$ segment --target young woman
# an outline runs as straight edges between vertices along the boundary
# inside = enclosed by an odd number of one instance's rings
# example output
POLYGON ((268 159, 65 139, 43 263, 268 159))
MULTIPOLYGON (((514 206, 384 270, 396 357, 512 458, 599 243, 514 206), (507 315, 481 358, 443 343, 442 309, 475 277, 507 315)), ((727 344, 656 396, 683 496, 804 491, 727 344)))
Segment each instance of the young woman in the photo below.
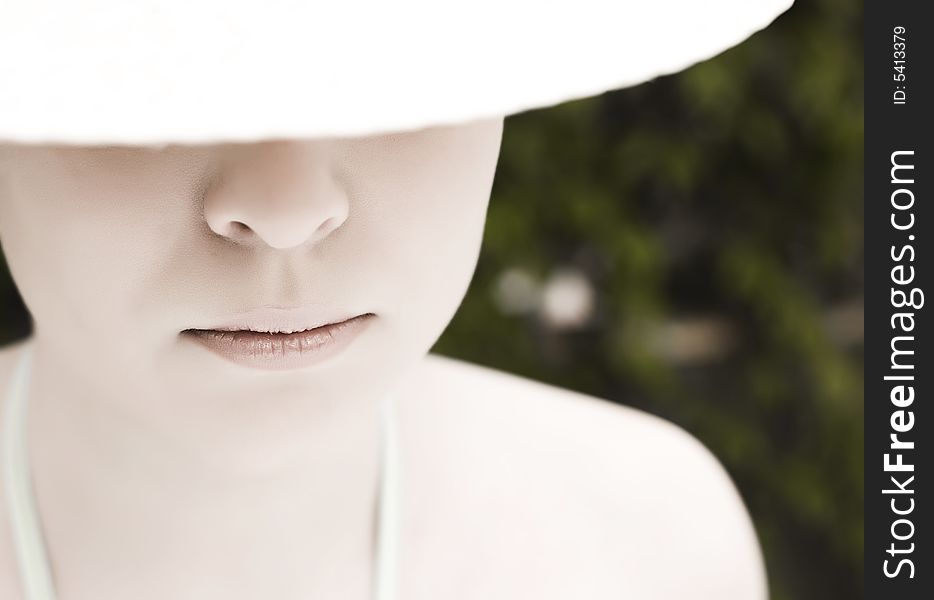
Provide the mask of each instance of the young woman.
MULTIPOLYGON (((355 94, 359 54, 336 59, 335 77, 290 84, 309 55, 304 45, 333 43, 339 18, 319 20, 321 41, 294 40, 293 54, 264 55, 282 36, 262 27, 269 14, 230 9, 189 32, 198 10, 181 25, 142 2, 111 7, 114 22, 105 25, 81 12, 51 20, 22 8, 10 33, 24 44, 23 23, 54 28, 55 55, 33 42, 33 71, 11 68, 17 57, 0 58, 13 97, 0 102, 0 240, 14 280, 34 319, 34 335, 1 351, 3 493, 0 498, 0 599, 356 598, 765 598, 765 576, 753 526, 733 485, 714 457, 687 433, 654 416, 428 352, 461 303, 476 264, 505 115, 516 108, 594 90, 598 80, 582 78, 546 91, 530 80, 493 102, 455 102, 429 85, 371 110, 355 94), (247 64, 245 80, 277 93, 234 95, 234 74, 203 93, 178 81, 247 64), (79 71, 58 74, 58 86, 90 77, 74 99, 51 111, 56 99, 27 86, 67 63, 79 71), (158 106, 199 106, 134 115, 129 98, 147 98, 159 94, 158 106), (123 37, 130 48, 102 68, 97 46, 123 37), (113 37, 70 39, 62 26, 113 37), (168 21, 182 30, 177 39, 165 36, 168 21), (160 80, 151 79, 177 68, 179 79, 160 80)), ((678 58, 605 77, 630 82, 709 56, 765 25, 787 5, 713 12, 698 42, 670 38, 678 58)), ((370 53, 393 47, 369 29, 361 44, 370 53)), ((632 3, 623 15, 645 27, 650 9, 632 3)), ((290 5, 289 22, 321 16, 290 5)), ((439 49, 453 71, 463 54, 439 49)), ((385 72, 370 66, 370 83, 386 83, 385 72)), ((693 31, 699 24, 678 20, 671 28, 693 31)), ((367 100, 379 104, 383 87, 376 84, 367 100)), ((444 43, 438 29, 425 39, 444 43)))

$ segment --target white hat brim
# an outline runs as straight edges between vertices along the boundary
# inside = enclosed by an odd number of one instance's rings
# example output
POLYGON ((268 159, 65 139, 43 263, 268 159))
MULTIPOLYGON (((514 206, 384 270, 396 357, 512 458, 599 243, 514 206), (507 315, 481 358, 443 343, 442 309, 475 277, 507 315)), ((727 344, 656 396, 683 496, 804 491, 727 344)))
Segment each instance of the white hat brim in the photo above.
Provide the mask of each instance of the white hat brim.
POLYGON ((728 49, 764 27, 790 6, 793 0, 720 0, 576 1, 474 0, 457 4, 425 0, 304 2, 277 0, 216 2, 201 0, 85 0, 81 1, 21 0, 0 7, 0 141, 91 145, 237 142, 273 138, 356 136, 409 130, 519 112, 621 88, 683 69, 728 49))

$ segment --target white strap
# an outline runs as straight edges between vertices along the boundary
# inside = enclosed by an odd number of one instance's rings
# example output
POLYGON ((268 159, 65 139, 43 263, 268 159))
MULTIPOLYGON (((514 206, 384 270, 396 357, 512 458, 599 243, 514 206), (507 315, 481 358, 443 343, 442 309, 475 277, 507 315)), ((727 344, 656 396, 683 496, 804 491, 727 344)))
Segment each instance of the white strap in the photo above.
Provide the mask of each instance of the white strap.
POLYGON ((13 377, 6 405, 4 440, 4 468, 6 499, 9 511, 15 553, 20 568, 21 582, 26 600, 55 600, 55 595, 52 577, 36 509, 29 469, 26 434, 28 407, 26 401, 32 360, 33 344, 28 342, 13 377))
POLYGON ((381 478, 379 496, 378 534, 376 545, 376 554, 374 560, 374 600, 396 600, 397 586, 400 511, 398 505, 400 482, 398 444, 396 425, 396 409, 394 396, 385 396, 382 404, 383 432, 381 478))
MULTIPOLYGON (((13 377, 6 404, 3 441, 5 489, 14 547, 26 600, 55 600, 54 584, 38 517, 29 468, 26 437, 28 384, 32 360, 32 342, 28 342, 13 377)), ((388 395, 381 405, 383 429, 381 474, 379 491, 378 530, 374 560, 374 600, 395 600, 397 583, 399 520, 398 496, 399 490, 399 464, 395 418, 395 401, 388 395)))

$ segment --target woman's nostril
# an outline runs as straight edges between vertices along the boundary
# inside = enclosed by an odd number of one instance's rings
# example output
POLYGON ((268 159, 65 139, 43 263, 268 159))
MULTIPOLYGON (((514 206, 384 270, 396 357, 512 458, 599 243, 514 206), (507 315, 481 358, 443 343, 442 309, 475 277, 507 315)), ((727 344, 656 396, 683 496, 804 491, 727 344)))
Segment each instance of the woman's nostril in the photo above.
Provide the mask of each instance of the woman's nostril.
POLYGON ((252 228, 240 221, 229 219, 224 219, 213 222, 208 219, 208 224, 210 228, 216 235, 236 241, 241 242, 246 241, 252 232, 252 228))
POLYGON ((330 217, 320 225, 318 230, 319 236, 323 237, 327 235, 334 229, 337 227, 338 223, 337 219, 334 217, 330 217))
POLYGON ((224 228, 219 233, 226 237, 237 240, 242 240, 247 237, 253 230, 247 225, 241 221, 231 220, 226 223, 224 228))

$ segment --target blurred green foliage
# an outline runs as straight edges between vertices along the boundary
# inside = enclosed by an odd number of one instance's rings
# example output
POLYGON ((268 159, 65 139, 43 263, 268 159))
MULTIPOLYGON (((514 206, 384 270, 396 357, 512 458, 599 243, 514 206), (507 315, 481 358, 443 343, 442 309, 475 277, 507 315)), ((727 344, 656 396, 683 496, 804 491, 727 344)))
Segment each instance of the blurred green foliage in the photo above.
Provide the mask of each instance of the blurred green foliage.
POLYGON ((842 0, 799 1, 787 14, 745 43, 691 69, 632 88, 507 118, 480 263, 465 303, 433 351, 484 364, 643 409, 678 423, 704 442, 725 464, 749 507, 764 550, 774 600, 862 598, 862 512, 863 76, 861 3, 842 0), (542 281, 557 267, 577 269, 594 284, 595 312, 587 325, 573 329, 551 329, 538 311, 509 315, 496 300, 502 274, 516 268, 542 281), (733 335, 726 351, 689 358, 652 349, 651 332, 694 318, 726 324, 733 335))
MULTIPOLYGON (((862 435, 863 137, 862 4, 845 0, 800 1, 772 26, 743 44, 686 71, 625 90, 508 118, 480 262, 465 303, 433 350, 643 409, 678 423, 703 441, 727 467, 751 511, 764 551, 774 600, 853 599, 862 597, 862 435), (587 323, 571 328, 553 328, 538 310, 509 314, 495 298, 504 273, 516 268, 541 281, 559 267, 585 274, 594 289, 594 309, 587 323), (700 351, 684 355, 650 342, 668 324, 693 320, 721 323, 730 332, 700 338, 700 351)), ((25 309, 0 260, 0 345, 30 331, 25 309)))

